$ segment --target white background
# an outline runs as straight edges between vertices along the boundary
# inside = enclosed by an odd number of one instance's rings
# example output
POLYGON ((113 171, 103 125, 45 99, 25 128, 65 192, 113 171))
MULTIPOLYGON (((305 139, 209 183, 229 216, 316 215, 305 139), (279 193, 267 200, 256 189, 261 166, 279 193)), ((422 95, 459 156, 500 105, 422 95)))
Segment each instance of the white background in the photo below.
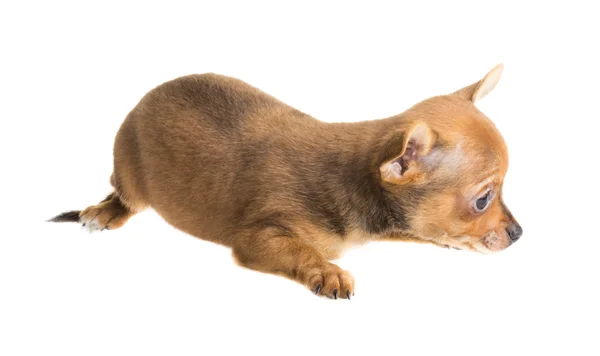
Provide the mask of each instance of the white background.
POLYGON ((417 355, 543 355, 599 355, 599 314, 598 151, 597 143, 599 66, 597 9, 570 1, 560 7, 549 2, 439 3, 410 2, 406 4, 295 2, 264 3, 194 2, 187 5, 111 2, 16 2, 0 4, 0 143, 1 147, 0 308, 0 355, 315 355, 392 354, 417 355), (526 231, 519 242, 504 252, 491 256, 403 243, 373 243, 349 251, 338 263, 353 273, 357 281, 356 297, 352 301, 319 299, 302 286, 283 278, 249 271, 234 265, 229 250, 175 231, 151 210, 134 217, 120 230, 89 235, 74 224, 50 224, 43 221, 65 210, 82 209, 101 200, 110 190, 113 138, 126 114, 148 90, 167 80, 190 73, 215 72, 240 78, 323 121, 354 121, 391 116, 430 96, 448 93, 479 79, 498 62, 505 62, 505 72, 496 90, 477 105, 496 123, 508 143, 511 161, 504 189, 506 202, 526 231))

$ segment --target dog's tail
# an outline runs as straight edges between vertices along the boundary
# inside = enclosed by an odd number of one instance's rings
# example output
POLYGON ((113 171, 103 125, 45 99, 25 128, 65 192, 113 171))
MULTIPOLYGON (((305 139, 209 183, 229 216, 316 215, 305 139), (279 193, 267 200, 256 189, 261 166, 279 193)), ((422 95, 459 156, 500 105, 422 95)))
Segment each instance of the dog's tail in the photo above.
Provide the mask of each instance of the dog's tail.
POLYGON ((81 211, 69 211, 60 214, 46 221, 51 222, 79 222, 80 220, 80 215, 81 211))
MULTIPOLYGON (((62 213, 46 221, 49 222, 81 222, 81 211, 77 210, 73 210, 75 211, 70 211, 62 213)), ((116 196, 115 195, 114 193, 111 193, 103 200, 99 203, 104 203, 112 199, 116 196)))

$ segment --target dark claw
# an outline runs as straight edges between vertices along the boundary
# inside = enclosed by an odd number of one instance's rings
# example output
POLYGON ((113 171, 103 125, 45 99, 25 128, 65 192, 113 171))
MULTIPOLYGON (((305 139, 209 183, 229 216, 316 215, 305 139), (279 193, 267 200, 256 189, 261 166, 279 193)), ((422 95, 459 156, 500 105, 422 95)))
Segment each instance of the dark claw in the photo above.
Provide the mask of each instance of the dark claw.
POLYGON ((337 299, 337 295, 338 291, 336 288, 333 292, 334 299, 338 300, 337 299))
POLYGON ((320 284, 318 285, 317 286, 315 290, 315 294, 319 294, 319 293, 321 290, 321 286, 320 284))
POLYGON ((347 291, 347 299, 350 300, 351 298, 349 291, 347 291))
POLYGON ((86 227, 86 223, 82 223, 84 224, 81 226, 86 227))

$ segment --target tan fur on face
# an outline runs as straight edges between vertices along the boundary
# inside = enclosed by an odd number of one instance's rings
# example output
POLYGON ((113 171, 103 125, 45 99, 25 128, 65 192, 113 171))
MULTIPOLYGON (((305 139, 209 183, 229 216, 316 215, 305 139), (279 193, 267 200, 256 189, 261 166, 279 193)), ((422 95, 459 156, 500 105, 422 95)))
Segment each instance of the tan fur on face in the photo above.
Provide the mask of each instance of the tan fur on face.
POLYGON ((437 167, 431 174, 428 184, 439 183, 443 187, 418 208, 410 213, 412 220, 412 234, 439 244, 462 249, 469 249, 487 253, 504 249, 512 243, 505 231, 509 218, 501 207, 501 188, 508 166, 508 155, 505 142, 493 123, 466 100, 457 96, 444 96, 426 100, 409 110, 408 114, 420 115, 424 111, 428 113, 428 123, 433 130, 439 134, 439 139, 447 148, 437 150, 425 161, 437 167), (493 187, 497 193, 486 213, 479 215, 471 213, 469 204, 485 187, 493 187))
POLYGON ((354 293, 354 280, 350 274, 328 261, 338 257, 349 246, 380 239, 414 240, 482 252, 499 251, 511 244, 506 227, 516 222, 502 201, 502 183, 508 167, 508 157, 505 142, 493 123, 474 106, 474 102, 486 95, 497 85, 502 69, 500 65, 479 81, 451 94, 427 99, 401 114, 384 119, 352 123, 325 123, 291 107, 240 80, 214 74, 190 75, 167 82, 150 91, 127 116, 116 136, 114 148, 114 171, 110 179, 115 191, 106 200, 83 211, 70 211, 56 217, 51 221, 77 221, 111 229, 120 228, 133 214, 151 206, 171 225, 194 236, 231 247, 237 263, 249 268, 283 275, 304 284, 317 294, 333 298, 350 298, 354 293), (474 213, 473 202, 489 188, 495 193, 486 212, 474 213))

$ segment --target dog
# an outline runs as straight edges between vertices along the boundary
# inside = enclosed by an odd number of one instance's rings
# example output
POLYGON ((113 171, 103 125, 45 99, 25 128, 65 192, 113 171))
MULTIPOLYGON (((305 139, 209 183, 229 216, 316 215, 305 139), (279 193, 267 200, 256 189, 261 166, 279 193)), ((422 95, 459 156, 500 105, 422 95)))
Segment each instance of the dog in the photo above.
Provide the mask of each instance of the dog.
POLYGON ((132 216, 150 206, 174 227, 194 236, 230 247, 237 263, 254 270, 286 276, 305 285, 316 294, 336 299, 353 297, 355 283, 351 274, 331 262, 347 247, 373 240, 409 240, 484 253, 503 250, 519 239, 523 230, 502 200, 503 180, 508 167, 508 155, 505 141, 493 123, 473 105, 495 88, 503 70, 501 63, 492 69, 484 78, 453 93, 426 99, 400 114, 388 118, 354 123, 325 123, 289 106, 241 80, 212 73, 184 76, 162 84, 147 93, 125 119, 116 136, 114 147, 114 170, 110 179, 114 191, 98 204, 81 211, 66 212, 49 220, 55 222, 78 222, 90 230, 114 230, 124 225, 132 216))

